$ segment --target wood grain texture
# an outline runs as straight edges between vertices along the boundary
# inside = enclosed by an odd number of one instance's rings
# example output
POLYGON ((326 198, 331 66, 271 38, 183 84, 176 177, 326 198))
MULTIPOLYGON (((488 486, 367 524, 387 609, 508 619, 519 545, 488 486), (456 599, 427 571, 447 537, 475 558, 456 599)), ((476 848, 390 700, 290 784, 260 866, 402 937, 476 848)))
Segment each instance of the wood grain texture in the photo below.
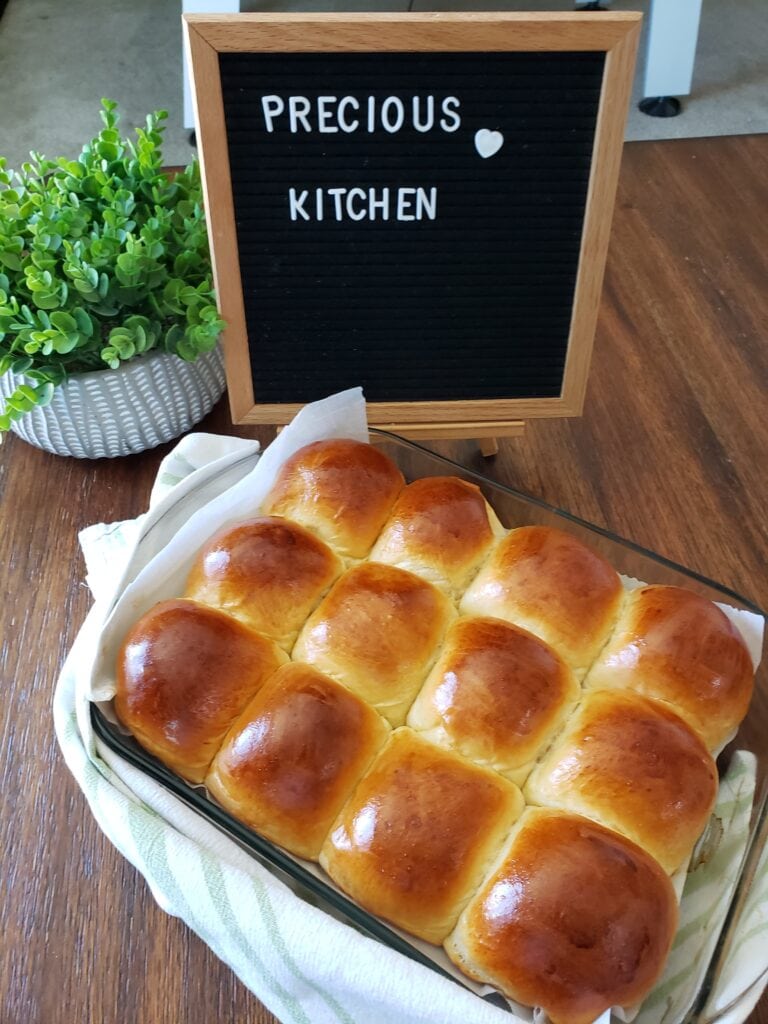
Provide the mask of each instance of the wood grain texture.
MULTIPOLYGON (((768 539, 764 525, 768 499, 768 348, 768 221, 768 136, 630 144, 625 150, 592 368, 583 418, 529 422, 523 438, 501 440, 499 456, 485 461, 472 441, 440 442, 434 449, 669 556, 768 606, 768 539)), ((130 1024, 272 1024, 275 1020, 186 927, 158 910, 141 876, 105 841, 64 764, 53 738, 50 707, 57 671, 90 605, 76 533, 90 522, 135 516, 145 507, 160 458, 169 447, 117 461, 82 462, 49 456, 11 437, 0 447, 1 551, 0 674, 4 682, 0 822, 5 837, 0 925, 0 1020, 5 1024, 69 1024, 73 1021, 130 1024)), ((269 439, 270 429, 232 428, 222 402, 201 428, 269 439)), ((768 996, 764 996, 749 1022, 768 1024, 768 996)), ((754 708, 763 737, 768 736, 768 706, 754 708)))
POLYGON ((430 440, 507 437, 520 437, 525 430, 525 421, 497 421, 442 423, 382 423, 379 428, 412 440, 430 440))
POLYGON ((587 12, 481 12, 367 13, 363 18, 353 13, 326 13, 190 14, 185 18, 217 51, 264 50, 301 52, 366 50, 399 51, 548 50, 607 50, 614 46, 641 18, 637 12, 612 12, 608 16, 587 12), (508 25, 511 30, 500 37, 495 26, 508 25))
POLYGON ((599 107, 576 282, 570 334, 562 387, 563 414, 582 413, 599 308, 621 159, 625 126, 632 85, 640 26, 639 19, 627 34, 607 52, 602 93, 599 107))
POLYGON ((218 54, 194 24, 190 24, 190 16, 183 16, 185 46, 188 50, 191 83, 204 203, 209 223, 215 227, 209 237, 213 275, 219 309, 223 314, 227 324, 223 337, 227 381, 237 381, 237 386, 230 389, 230 408, 234 422, 239 422, 253 405, 254 399, 247 345, 247 334, 243 293, 240 275, 235 216, 218 54))

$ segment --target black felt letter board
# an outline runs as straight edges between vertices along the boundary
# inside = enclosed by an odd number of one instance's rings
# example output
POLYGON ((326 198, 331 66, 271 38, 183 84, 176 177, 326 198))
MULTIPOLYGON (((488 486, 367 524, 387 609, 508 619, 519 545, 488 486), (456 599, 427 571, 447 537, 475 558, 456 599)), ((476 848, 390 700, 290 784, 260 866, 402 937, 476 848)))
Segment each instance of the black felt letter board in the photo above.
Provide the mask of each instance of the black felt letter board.
POLYGON ((387 53, 226 53, 219 55, 241 273, 255 395, 260 402, 306 402, 361 383, 369 401, 452 400, 558 396, 561 390, 605 54, 601 52, 387 53))

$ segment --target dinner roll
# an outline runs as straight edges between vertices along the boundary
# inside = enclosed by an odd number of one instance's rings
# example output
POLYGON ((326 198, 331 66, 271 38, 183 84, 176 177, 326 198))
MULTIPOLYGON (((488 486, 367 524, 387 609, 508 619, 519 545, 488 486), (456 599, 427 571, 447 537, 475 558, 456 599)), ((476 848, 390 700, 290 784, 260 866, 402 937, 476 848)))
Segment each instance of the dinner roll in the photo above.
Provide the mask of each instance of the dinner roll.
POLYGON ((208 541, 195 560, 187 583, 186 596, 228 612, 290 651, 302 624, 343 569, 341 561, 324 543, 298 524, 280 517, 262 516, 223 530, 208 541))
POLYGON ((449 932, 522 810, 522 797, 518 789, 502 777, 428 743, 407 728, 397 729, 342 811, 321 851, 320 862, 337 885, 365 908, 424 940, 439 944, 449 932))
POLYGON ((581 679, 605 642, 618 614, 623 592, 618 574, 605 560, 571 535, 550 527, 532 526, 515 529, 499 544, 466 592, 459 607, 463 614, 493 616, 508 620, 531 631, 554 647, 581 679))
POLYGON ((297 856, 316 861, 324 839, 348 795, 389 735, 389 726, 373 709, 340 685, 307 665, 293 663, 282 666, 265 684, 235 722, 215 758, 205 781, 210 793, 239 820, 297 856))
POLYGON ((455 477, 426 477, 411 483, 400 493, 391 514, 370 555, 370 559, 394 565, 424 577, 456 598, 461 594, 489 552, 495 539, 503 536, 505 531, 477 486, 455 477))
POLYGON ((437 744, 453 747, 472 760, 501 772, 519 785, 525 779, 539 753, 547 746, 580 696, 580 689, 570 670, 552 648, 527 631, 496 618, 459 618, 448 631, 440 657, 412 706, 406 723, 437 744))
POLYGON ((411 573, 383 564, 365 562, 344 573, 305 624, 293 650, 293 660, 308 662, 349 688, 371 704, 394 725, 402 724, 408 709, 437 655, 438 647, 455 612, 448 598, 432 585, 411 573))
POLYGON ((718 786, 716 766, 700 738, 668 707, 627 691, 590 691, 542 762, 534 770, 525 787, 526 801, 584 815, 626 835, 653 856, 670 874, 680 867, 706 825, 715 801, 718 786))
POLYGON ((262 506, 263 512, 293 519, 314 532, 345 558, 358 559, 366 556, 380 531, 404 482, 401 472, 388 457, 372 445, 348 439, 335 439, 315 442, 301 449, 286 460, 262 506))
POLYGON ((553 1024, 590 1024, 611 1006, 631 1006, 644 998, 662 972, 677 924, 677 900, 668 876, 650 856, 623 837, 581 817, 548 810, 528 808, 522 816, 503 860, 468 906, 444 946, 452 960, 471 977, 491 985, 523 1005, 543 1007, 553 1024))
POLYGON ((753 667, 747 647, 739 631, 714 603, 690 591, 670 586, 647 586, 631 592, 612 638, 590 672, 584 685, 594 688, 620 687, 630 689, 670 704, 698 733, 710 750, 716 750, 729 738, 745 715, 751 698, 753 683, 753 667))
POLYGON ((288 659, 285 653, 273 643, 222 612, 189 600, 171 600, 157 604, 134 625, 122 645, 118 656, 115 707, 118 717, 143 747, 184 778, 197 784, 203 781, 209 765, 231 724, 265 681, 288 659))

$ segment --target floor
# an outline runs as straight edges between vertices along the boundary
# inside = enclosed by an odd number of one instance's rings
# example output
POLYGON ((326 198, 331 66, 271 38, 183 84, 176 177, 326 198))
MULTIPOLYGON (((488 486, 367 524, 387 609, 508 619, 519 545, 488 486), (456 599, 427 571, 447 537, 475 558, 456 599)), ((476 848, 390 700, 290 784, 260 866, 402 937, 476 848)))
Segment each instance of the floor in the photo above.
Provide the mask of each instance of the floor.
MULTIPOLYGON (((68 0, 65 7, 59 0, 8 0, 0 24, 0 153, 16 168, 36 149, 50 156, 75 156, 84 142, 99 128, 98 100, 105 95, 119 101, 126 127, 142 123, 148 111, 162 107, 170 111, 164 152, 168 164, 186 163, 191 152, 181 118, 181 51, 180 0, 68 0)), ((641 93, 643 43, 627 133, 628 140, 768 132, 768 4, 763 0, 704 0, 693 90, 681 117, 669 119, 650 118, 635 109, 641 93)), ((408 0, 284 0, 270 3, 244 0, 243 9, 256 10, 405 10, 408 0)), ((569 0, 501 0, 481 5, 471 0, 413 0, 413 9, 570 9, 569 0)), ((648 0, 615 0, 616 10, 648 9, 648 0)))

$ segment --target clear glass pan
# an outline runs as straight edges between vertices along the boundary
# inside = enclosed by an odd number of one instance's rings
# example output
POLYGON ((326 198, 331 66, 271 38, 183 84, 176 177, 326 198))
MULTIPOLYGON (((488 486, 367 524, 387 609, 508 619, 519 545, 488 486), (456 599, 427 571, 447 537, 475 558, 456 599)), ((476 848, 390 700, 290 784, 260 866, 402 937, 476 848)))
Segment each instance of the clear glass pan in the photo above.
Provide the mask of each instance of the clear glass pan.
MULTIPOLYGON (((411 442, 375 429, 371 431, 371 440, 399 465, 407 480, 430 476, 456 475, 478 485, 506 528, 532 524, 558 526, 581 538, 589 547, 600 552, 620 573, 645 582, 683 586, 711 600, 762 615, 762 611, 740 595, 647 550, 511 488, 495 483, 411 442)), ((756 677, 754 698, 749 713, 735 737, 718 757, 718 769, 723 777, 736 751, 750 751, 756 759, 756 783, 749 821, 749 833, 735 891, 704 980, 689 1011, 682 1018, 668 1017, 664 1024, 681 1024, 681 1020, 704 1024, 744 1019, 737 1007, 751 1004, 765 977, 751 979, 729 1004, 714 1015, 706 1011, 707 1002, 729 960, 729 955, 740 926, 742 912, 749 899, 758 864, 768 844, 768 667, 764 656, 756 677)), ((292 884, 293 888, 366 933, 435 970, 441 970, 402 937, 306 870, 300 863, 242 825, 207 799, 203 792, 177 778, 124 734, 98 705, 92 705, 92 718, 97 735, 110 747, 179 796, 292 884)), ((234 482, 229 469, 222 471, 222 489, 234 482)), ((208 498, 212 497, 216 481, 208 479, 205 485, 208 498)), ((144 539, 157 551, 158 536, 144 539)), ((253 464, 245 460, 243 472, 253 464)))

